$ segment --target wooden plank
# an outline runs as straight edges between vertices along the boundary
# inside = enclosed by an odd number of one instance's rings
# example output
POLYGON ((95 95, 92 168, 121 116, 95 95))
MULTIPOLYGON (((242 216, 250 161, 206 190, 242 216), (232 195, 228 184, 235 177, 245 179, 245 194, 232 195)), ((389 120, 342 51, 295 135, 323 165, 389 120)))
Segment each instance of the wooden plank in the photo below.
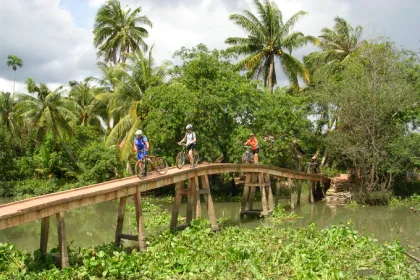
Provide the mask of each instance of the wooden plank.
POLYGON ((41 225, 40 244, 40 249, 41 253, 43 256, 47 254, 48 252, 48 240, 49 234, 50 220, 50 216, 46 217, 41 220, 41 225))
POLYGON ((134 196, 135 205, 136 211, 136 216, 138 232, 138 245, 140 250, 142 250, 146 248, 144 232, 144 217, 142 211, 142 210, 141 194, 139 190, 134 196))
POLYGON ((117 218, 117 222, 115 236, 115 244, 116 246, 120 246, 121 244, 121 239, 120 237, 122 233, 124 220, 125 213, 126 201, 127 197, 121 197, 119 201, 118 214, 117 218))
POLYGON ((208 192, 204 196, 207 207, 208 216, 210 221, 212 231, 217 231, 219 228, 216 217, 215 210, 211 194, 208 176, 201 176, 202 189, 208 192))
POLYGON ((179 210, 181 202, 181 199, 182 197, 180 192, 184 186, 184 182, 178 182, 175 186, 175 198, 173 206, 171 220, 170 229, 172 230, 176 229, 177 225, 178 218, 179 214, 179 210))
POLYGON ((68 266, 69 264, 68 253, 66 241, 65 223, 64 220, 64 212, 61 212, 56 214, 57 226, 58 237, 60 257, 59 264, 60 268, 64 268, 68 266))

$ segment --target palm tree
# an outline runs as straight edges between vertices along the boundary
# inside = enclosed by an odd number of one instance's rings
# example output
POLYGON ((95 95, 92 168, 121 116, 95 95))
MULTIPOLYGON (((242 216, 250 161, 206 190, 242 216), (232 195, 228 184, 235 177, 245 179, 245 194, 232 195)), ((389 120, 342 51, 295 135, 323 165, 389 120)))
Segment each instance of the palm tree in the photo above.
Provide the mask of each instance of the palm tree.
POLYGON ((263 74, 264 82, 264 86, 272 93, 273 87, 277 82, 275 70, 276 57, 295 91, 299 87, 298 80, 298 76, 302 77, 305 82, 309 83, 309 73, 302 63, 290 54, 292 51, 310 42, 318 45, 318 40, 314 37, 310 36, 306 36, 301 32, 292 32, 292 28, 299 19, 307 13, 303 11, 299 11, 284 23, 282 13, 275 3, 265 0, 263 5, 259 0, 253 0, 258 11, 258 17, 247 10, 243 11, 244 15, 238 14, 231 15, 230 19, 243 28, 248 34, 248 38, 236 37, 230 37, 225 42, 233 46, 228 48, 228 51, 240 55, 247 55, 237 64, 238 68, 244 68, 249 71, 249 76, 258 78, 263 74))
POLYGON ((15 105, 15 103, 9 92, 1 92, 0 95, 0 115, 1 119, 0 120, 1 122, 12 135, 15 135, 16 132, 18 132, 18 129, 13 109, 15 105))
POLYGON ((115 64, 121 62, 125 62, 128 53, 136 51, 140 49, 140 47, 145 51, 148 49, 147 44, 142 40, 148 36, 148 31, 141 25, 146 25, 152 27, 151 21, 145 16, 140 16, 141 8, 140 6, 132 11, 129 7, 127 10, 123 10, 119 1, 120 0, 108 0, 98 11, 96 16, 94 28, 94 46, 100 49, 97 54, 104 57, 105 63, 110 61, 115 64))
POLYGON ((121 158, 126 158, 132 149, 132 143, 126 139, 134 138, 134 132, 140 127, 142 118, 145 113, 141 108, 141 104, 145 91, 149 88, 161 85, 165 82, 165 78, 167 74, 169 63, 165 62, 160 66, 156 67, 152 56, 153 46, 146 56, 140 51, 128 55, 128 64, 124 64, 124 74, 114 92, 111 93, 111 104, 113 118, 118 119, 118 123, 112 129, 107 139, 107 144, 118 143, 121 139, 125 140, 122 150, 121 158))
POLYGON ((63 141, 65 137, 71 134, 73 130, 73 126, 76 124, 78 119, 74 113, 75 109, 76 109, 75 102, 64 96, 64 87, 60 86, 54 91, 49 90, 47 86, 42 83, 38 85, 29 77, 26 82, 28 92, 34 95, 19 94, 18 101, 15 107, 16 112, 21 116, 26 119, 28 123, 34 126, 37 131, 39 139, 42 139, 48 131, 52 132, 55 140, 63 141))
POLYGON ((79 115, 79 119, 78 124, 83 126, 92 125, 100 130, 104 130, 101 124, 101 117, 100 106, 97 106, 97 101, 96 96, 101 92, 101 88, 91 86, 92 77, 88 77, 81 81, 70 81, 69 84, 71 88, 69 94, 69 98, 76 102, 76 111, 79 115))
POLYGON ((16 76, 17 67, 21 68, 23 66, 23 62, 21 58, 20 58, 15 55, 9 55, 7 59, 7 64, 9 68, 11 66, 14 71, 14 83, 13 87, 12 98, 14 97, 15 86, 16 76))
POLYGON ((334 29, 324 28, 323 27, 321 37, 319 35, 321 51, 312 53, 304 58, 305 63, 314 71, 321 68, 331 66, 345 60, 366 41, 359 41, 362 34, 362 27, 358 25, 354 29, 345 19, 336 16, 335 21, 334 29))

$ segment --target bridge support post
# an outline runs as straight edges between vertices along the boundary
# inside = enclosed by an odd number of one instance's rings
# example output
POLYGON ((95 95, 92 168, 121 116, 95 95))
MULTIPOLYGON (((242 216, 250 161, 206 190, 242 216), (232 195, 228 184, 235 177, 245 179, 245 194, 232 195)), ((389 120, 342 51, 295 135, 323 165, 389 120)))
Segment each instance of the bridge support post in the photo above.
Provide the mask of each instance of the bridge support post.
POLYGON ((308 180, 308 190, 309 194, 308 196, 308 200, 310 203, 314 203, 314 198, 313 193, 315 184, 314 181, 308 180))
POLYGON ((65 227, 64 216, 64 212, 58 212, 60 213, 56 213, 57 227, 59 246, 59 250, 60 254, 59 261, 59 265, 62 269, 63 268, 67 267, 69 264, 68 253, 67 249, 66 236, 65 227))
POLYGON ((44 257, 47 253, 49 233, 50 220, 50 216, 46 216, 48 217, 42 218, 41 222, 41 226, 40 245, 40 249, 42 257, 44 257))
POLYGON ((121 235, 122 233, 124 220, 125 212, 126 201, 127 197, 121 197, 119 202, 118 213, 116 229, 115 238, 115 245, 117 246, 121 246, 121 235))
POLYGON ((295 208, 295 204, 294 202, 295 200, 294 195, 295 197, 294 193, 294 189, 292 181, 292 180, 289 176, 288 181, 288 186, 290 190, 290 205, 293 210, 295 208))
POLYGON ((268 174, 258 173, 247 173, 243 192, 240 214, 242 218, 245 215, 257 215, 261 216, 266 217, 271 214, 274 209, 274 202, 270 179, 268 174), (258 187, 260 188, 261 196, 261 210, 253 209, 253 207, 256 189, 258 187), (248 201, 248 208, 245 207, 248 201))
POLYGON ((142 250, 146 248, 144 231, 144 217, 142 211, 141 193, 137 189, 137 192, 133 196, 133 201, 134 199, 136 217, 137 227, 138 230, 137 235, 133 235, 127 234, 122 233, 125 214, 125 210, 127 198, 126 196, 120 198, 119 204, 117 221, 115 237, 115 246, 121 246, 121 240, 124 239, 135 241, 137 241, 139 250, 142 250))
POLYGON ((142 250, 146 248, 144 232, 144 217, 142 211, 141 193, 138 190, 134 196, 135 205, 136 211, 136 218, 138 231, 138 235, 137 237, 139 249, 142 250))
POLYGON ((202 188, 200 189, 199 181, 198 177, 192 178, 188 180, 188 187, 186 190, 184 187, 184 182, 180 182, 176 184, 175 193, 175 199, 172 212, 171 223, 170 227, 173 231, 178 228, 183 228, 187 226, 191 223, 191 220, 201 216, 201 210, 200 195, 203 195, 206 203, 208 215, 211 224, 211 228, 215 231, 219 229, 218 226, 215 213, 214 206, 210 190, 208 177, 209 176, 205 175, 200 177, 202 188), (179 211, 181 200, 182 195, 187 195, 187 202, 186 221, 186 225, 177 226, 179 211))

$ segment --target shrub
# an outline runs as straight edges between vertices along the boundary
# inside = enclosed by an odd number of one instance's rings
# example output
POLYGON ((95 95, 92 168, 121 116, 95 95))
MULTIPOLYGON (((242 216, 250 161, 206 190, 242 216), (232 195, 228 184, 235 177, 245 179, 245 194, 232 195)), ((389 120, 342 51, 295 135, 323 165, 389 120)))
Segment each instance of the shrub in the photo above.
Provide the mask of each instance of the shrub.
POLYGON ((359 204, 366 205, 372 205, 370 206, 379 205, 388 205, 388 204, 391 200, 393 196, 393 194, 389 191, 384 190, 380 191, 364 192, 363 191, 352 194, 352 200, 359 204))

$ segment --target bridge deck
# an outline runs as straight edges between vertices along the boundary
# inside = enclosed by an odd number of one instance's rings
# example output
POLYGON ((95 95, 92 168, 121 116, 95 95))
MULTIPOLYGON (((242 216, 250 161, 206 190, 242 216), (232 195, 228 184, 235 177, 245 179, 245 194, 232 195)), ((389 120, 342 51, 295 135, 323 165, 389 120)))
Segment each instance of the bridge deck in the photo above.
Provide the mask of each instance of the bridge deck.
POLYGON ((220 163, 222 164, 215 164, 199 165, 192 169, 185 167, 181 169, 173 167, 168 170, 167 174, 163 175, 152 173, 146 179, 141 181, 135 176, 65 191, 50 194, 31 198, 6 204, 0 205, 0 230, 35 220, 50 216, 56 213, 67 211, 72 209, 107 201, 134 194, 138 191, 142 192, 162 187, 194 177, 221 173, 240 172, 258 172, 267 173, 274 176, 296 179, 316 181, 325 181, 329 179, 322 176, 269 166, 259 165, 220 163))

